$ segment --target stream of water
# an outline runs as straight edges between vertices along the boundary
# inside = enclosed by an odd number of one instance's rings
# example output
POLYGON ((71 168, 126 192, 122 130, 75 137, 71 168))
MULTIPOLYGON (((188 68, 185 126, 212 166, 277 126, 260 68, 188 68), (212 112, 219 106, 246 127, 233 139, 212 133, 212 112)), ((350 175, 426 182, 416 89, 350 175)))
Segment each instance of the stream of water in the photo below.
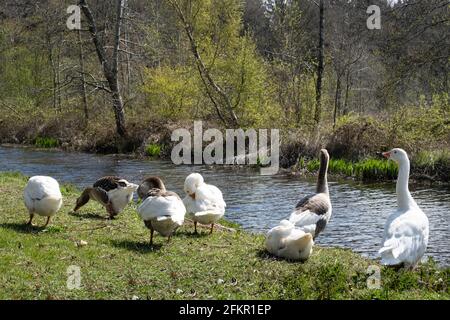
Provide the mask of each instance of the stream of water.
MULTIPOLYGON (((227 206, 225 218, 241 225, 244 229, 254 232, 265 232, 288 216, 299 199, 315 190, 315 182, 287 175, 261 176, 258 171, 241 169, 237 170, 229 167, 186 166, 178 166, 166 161, 130 159, 122 156, 102 155, 56 151, 41 151, 25 148, 0 147, 0 171, 17 171, 29 176, 36 175, 48 175, 54 177, 61 183, 71 183, 80 187, 91 185, 97 178, 107 175, 118 175, 138 184, 145 175, 158 175, 163 179, 168 190, 174 191, 184 198, 183 183, 186 176, 193 171, 203 174, 206 182, 217 186, 222 190, 227 206)), ((350 248, 370 258, 376 258, 380 245, 385 219, 396 208, 395 183, 381 184, 361 184, 350 182, 330 181, 330 194, 333 207, 333 214, 325 230, 316 240, 317 245, 350 248)), ((450 188, 444 187, 412 186, 410 188, 414 198, 430 220, 430 238, 426 256, 431 256, 442 265, 450 266, 450 243, 449 239, 450 211, 450 188)))

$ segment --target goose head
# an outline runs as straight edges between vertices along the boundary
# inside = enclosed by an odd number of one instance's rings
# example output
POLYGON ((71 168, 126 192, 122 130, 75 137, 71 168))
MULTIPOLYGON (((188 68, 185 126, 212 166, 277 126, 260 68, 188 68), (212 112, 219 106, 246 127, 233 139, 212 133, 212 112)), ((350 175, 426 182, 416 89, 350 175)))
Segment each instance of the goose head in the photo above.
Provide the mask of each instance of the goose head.
POLYGON ((147 197, 149 191, 153 189, 157 189, 162 191, 166 191, 166 189, 162 179, 156 176, 150 176, 145 179, 139 186, 137 190, 137 191, 139 198, 144 199, 147 197))
POLYGON ((137 184, 131 183, 124 179, 121 179, 117 181, 118 188, 116 189, 121 190, 128 192, 135 192, 138 188, 139 187, 137 184))
POLYGON ((330 158, 328 151, 325 149, 321 149, 320 152, 320 157, 321 161, 326 162, 328 162, 330 158))
POLYGON ((195 194, 197 190, 197 188, 203 184, 204 183, 204 179, 203 178, 200 174, 196 173, 192 173, 186 177, 184 184, 184 189, 185 193, 194 199, 195 199, 195 194))
POLYGON ((405 163, 409 161, 407 153, 403 149, 399 148, 395 148, 391 150, 386 152, 383 152, 382 155, 386 158, 390 160, 392 160, 399 164, 405 163))

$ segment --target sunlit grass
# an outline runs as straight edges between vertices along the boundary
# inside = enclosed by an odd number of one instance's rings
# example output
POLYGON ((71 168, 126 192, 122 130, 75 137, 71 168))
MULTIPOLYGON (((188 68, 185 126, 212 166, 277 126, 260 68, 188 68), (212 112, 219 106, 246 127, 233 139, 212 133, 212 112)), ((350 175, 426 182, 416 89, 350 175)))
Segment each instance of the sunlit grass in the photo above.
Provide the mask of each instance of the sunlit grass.
POLYGON ((152 157, 159 157, 161 153, 161 146, 157 144, 148 144, 150 145, 146 146, 146 155, 152 157))
POLYGON ((39 148, 54 148, 58 146, 59 144, 57 139, 50 137, 37 137, 35 140, 34 145, 39 148))
MULTIPOLYGON (((440 269, 432 262, 424 263, 415 271, 397 271, 381 268, 381 289, 368 289, 366 283, 368 278, 367 267, 378 263, 346 249, 315 247, 312 255, 306 263, 296 263, 275 259, 264 251, 264 235, 256 235, 241 231, 237 225, 221 220, 221 224, 236 228, 236 232, 217 229, 209 236, 207 228, 201 228, 200 235, 193 235, 193 225, 185 224, 167 245, 166 239, 156 235, 154 247, 149 247, 149 233, 136 213, 136 204, 131 204, 114 220, 105 220, 106 212, 98 203, 90 202, 75 215, 71 210, 80 191, 72 186, 62 185, 64 200, 63 207, 46 230, 39 227, 29 228, 24 225, 28 218, 21 195, 28 178, 16 173, 0 173, 0 299, 130 299, 134 297, 141 299, 450 299, 448 283, 450 269, 440 269), (67 289, 67 268, 72 265, 79 266, 81 270, 81 288, 72 290, 67 289), (84 246, 77 246, 80 239, 88 243, 84 246)), ((37 217, 34 222, 39 226, 43 225, 45 218, 37 217)))
MULTIPOLYGON (((375 159, 367 159, 357 162, 353 162, 342 159, 336 159, 330 158, 328 171, 330 174, 343 175, 365 181, 390 180, 397 178, 398 169, 397 166, 394 162, 385 160, 375 159)), ((320 168, 320 163, 316 158, 308 161, 303 158, 300 158, 299 165, 300 168, 306 168, 308 172, 315 172, 320 168)))

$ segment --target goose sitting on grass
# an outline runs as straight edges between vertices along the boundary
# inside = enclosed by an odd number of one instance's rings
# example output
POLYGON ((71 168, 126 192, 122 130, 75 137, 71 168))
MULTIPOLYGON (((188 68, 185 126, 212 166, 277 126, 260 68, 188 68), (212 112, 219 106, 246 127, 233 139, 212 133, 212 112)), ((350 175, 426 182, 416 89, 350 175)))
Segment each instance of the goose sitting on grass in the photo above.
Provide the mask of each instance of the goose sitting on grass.
POLYGON ((146 226, 151 232, 150 241, 150 245, 153 245, 153 237, 154 231, 156 231, 163 236, 168 238, 168 243, 175 230, 183 224, 186 211, 185 207, 181 199, 175 192, 167 191, 163 182, 159 177, 147 177, 140 185, 138 189, 138 195, 143 201, 137 210, 142 219, 143 219, 146 226))
POLYGON ((425 253, 428 242, 429 232, 429 222, 427 217, 412 197, 409 191, 408 184, 410 168, 410 164, 407 153, 403 150, 399 148, 395 148, 390 151, 382 153, 385 157, 396 162, 400 168, 396 185, 397 201, 397 209, 388 217, 385 225, 382 246, 379 252, 382 258, 381 262, 383 265, 396 266, 402 266, 413 269, 417 264, 425 253))
POLYGON ((81 195, 76 201, 76 205, 73 211, 76 211, 84 205, 91 199, 93 199, 100 203, 105 207, 110 219, 112 219, 124 209, 128 203, 132 200, 133 194, 137 189, 138 185, 131 183, 126 180, 116 176, 106 176, 96 181, 93 185, 93 187, 89 187, 84 190, 81 195))
POLYGON ((287 220, 282 220, 279 226, 272 228, 268 233, 266 239, 266 247, 267 251, 276 256, 291 260, 299 260, 304 261, 308 259, 312 252, 314 242, 311 233, 305 233, 302 229, 296 228, 294 224, 287 220))
POLYGON ((47 220, 44 226, 44 229, 49 223, 52 216, 54 216, 61 207, 62 203, 62 195, 58 183, 54 178, 46 176, 32 176, 29 180, 24 190, 24 202, 29 212, 30 218, 27 225, 32 225, 32 221, 35 214, 47 217, 47 220))
POLYGON ((226 205, 223 199, 222 193, 216 186, 205 183, 203 177, 197 173, 192 173, 185 178, 184 190, 187 195, 183 200, 188 215, 194 222, 194 232, 197 233, 197 223, 208 225, 211 225, 210 232, 211 234, 213 231, 214 225, 224 214, 226 205))
POLYGON ((320 152, 320 165, 316 189, 316 193, 305 197, 299 201, 288 220, 307 233, 311 233, 314 239, 323 231, 331 216, 332 210, 327 181, 327 172, 329 159, 329 155, 326 149, 322 149, 320 152))

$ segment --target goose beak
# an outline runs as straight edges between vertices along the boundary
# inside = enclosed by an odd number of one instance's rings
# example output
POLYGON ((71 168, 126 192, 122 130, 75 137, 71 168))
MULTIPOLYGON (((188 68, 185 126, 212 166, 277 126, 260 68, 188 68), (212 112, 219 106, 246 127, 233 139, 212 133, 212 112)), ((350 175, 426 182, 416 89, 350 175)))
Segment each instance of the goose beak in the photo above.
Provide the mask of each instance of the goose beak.
POLYGON ((382 152, 382 154, 385 158, 389 159, 391 155, 391 153, 389 152, 382 152))
POLYGON ((128 186, 128 188, 134 191, 138 191, 137 190, 139 186, 137 184, 129 183, 128 186))

